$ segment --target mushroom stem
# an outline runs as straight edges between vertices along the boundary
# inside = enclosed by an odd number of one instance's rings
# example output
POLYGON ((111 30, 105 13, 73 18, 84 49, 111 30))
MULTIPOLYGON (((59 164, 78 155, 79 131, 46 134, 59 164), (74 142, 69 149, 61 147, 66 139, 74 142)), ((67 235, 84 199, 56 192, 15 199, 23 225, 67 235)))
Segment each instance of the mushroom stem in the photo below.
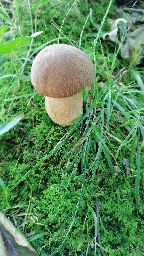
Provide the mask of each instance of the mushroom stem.
POLYGON ((50 118, 56 123, 62 126, 67 126, 71 125, 73 121, 81 115, 82 115, 83 111, 83 98, 81 93, 78 93, 70 97, 62 98, 57 98, 45 97, 45 104, 46 110, 50 118))

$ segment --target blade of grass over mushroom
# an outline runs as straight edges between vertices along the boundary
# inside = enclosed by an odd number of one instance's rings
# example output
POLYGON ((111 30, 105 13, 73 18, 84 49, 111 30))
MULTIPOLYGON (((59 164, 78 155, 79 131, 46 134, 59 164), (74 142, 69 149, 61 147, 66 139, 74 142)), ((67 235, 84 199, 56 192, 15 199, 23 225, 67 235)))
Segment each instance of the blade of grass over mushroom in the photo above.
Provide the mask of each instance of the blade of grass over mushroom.
MULTIPOLYGON (((75 144, 71 149, 69 153, 69 154, 71 153, 73 154, 78 147, 83 146, 83 144, 87 139, 88 138, 90 137, 93 131, 93 128, 98 122, 101 118, 101 112, 94 118, 93 122, 91 120, 89 116, 89 113, 90 115, 93 111, 93 107, 91 105, 91 108, 88 108, 86 114, 83 115, 82 120, 84 121, 87 116, 88 123, 84 131, 82 137, 81 135, 79 139, 78 137, 78 141, 75 144), (89 125, 89 123, 90 123, 92 122, 92 125, 89 125)), ((93 146, 93 142, 92 145, 90 146, 93 146)), ((80 119, 81 121, 81 116, 80 119)))

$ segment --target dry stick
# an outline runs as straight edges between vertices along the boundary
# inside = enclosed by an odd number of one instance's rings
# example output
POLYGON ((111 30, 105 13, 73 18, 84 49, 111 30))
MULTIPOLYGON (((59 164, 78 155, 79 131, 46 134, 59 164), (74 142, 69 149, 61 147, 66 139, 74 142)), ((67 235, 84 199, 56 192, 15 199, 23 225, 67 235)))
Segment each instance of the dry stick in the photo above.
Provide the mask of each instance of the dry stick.
POLYGON ((98 199, 96 199, 95 202, 96 209, 97 223, 97 232, 98 242, 100 246, 100 251, 101 249, 102 256, 106 256, 106 255, 103 249, 102 244, 100 232, 100 224, 99 226, 100 220, 100 208, 98 199))
POLYGON ((124 7, 123 10, 129 12, 136 12, 143 13, 144 15, 144 9, 142 9, 130 8, 124 7))

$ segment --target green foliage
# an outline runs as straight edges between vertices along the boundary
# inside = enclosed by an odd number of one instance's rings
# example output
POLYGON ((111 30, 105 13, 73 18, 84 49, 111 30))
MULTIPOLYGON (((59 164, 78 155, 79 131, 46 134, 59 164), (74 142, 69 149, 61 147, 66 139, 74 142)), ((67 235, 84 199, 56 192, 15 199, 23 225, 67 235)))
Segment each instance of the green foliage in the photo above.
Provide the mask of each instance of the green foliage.
POLYGON ((18 47, 27 42, 31 40, 31 38, 29 37, 21 37, 19 38, 18 38, 10 42, 7 42, 0 45, 0 54, 9 54, 13 51, 18 47))

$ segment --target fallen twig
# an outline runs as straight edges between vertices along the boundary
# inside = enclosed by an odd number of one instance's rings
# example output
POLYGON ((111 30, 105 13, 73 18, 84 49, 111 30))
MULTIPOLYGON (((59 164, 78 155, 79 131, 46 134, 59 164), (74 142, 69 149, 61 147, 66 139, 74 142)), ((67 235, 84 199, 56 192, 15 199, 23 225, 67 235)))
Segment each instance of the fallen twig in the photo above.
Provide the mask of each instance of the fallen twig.
POLYGON ((132 8, 125 7, 124 6, 123 11, 130 12, 136 12, 144 14, 144 9, 140 9, 132 8))

